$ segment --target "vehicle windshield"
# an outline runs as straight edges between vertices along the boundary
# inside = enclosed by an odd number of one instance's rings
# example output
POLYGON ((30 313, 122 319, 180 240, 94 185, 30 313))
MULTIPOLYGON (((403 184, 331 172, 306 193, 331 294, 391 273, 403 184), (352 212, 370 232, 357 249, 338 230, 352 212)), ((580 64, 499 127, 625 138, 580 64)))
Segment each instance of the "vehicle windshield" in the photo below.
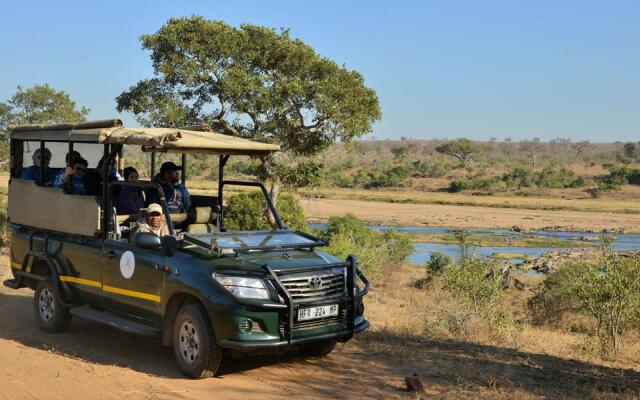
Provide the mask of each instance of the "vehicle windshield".
POLYGON ((280 248, 294 248, 323 246, 324 242, 314 237, 301 232, 286 230, 282 231, 262 231, 240 232, 230 232, 206 234, 186 234, 184 238, 187 242, 215 251, 224 253, 228 251, 239 252, 243 251, 256 250, 280 248))

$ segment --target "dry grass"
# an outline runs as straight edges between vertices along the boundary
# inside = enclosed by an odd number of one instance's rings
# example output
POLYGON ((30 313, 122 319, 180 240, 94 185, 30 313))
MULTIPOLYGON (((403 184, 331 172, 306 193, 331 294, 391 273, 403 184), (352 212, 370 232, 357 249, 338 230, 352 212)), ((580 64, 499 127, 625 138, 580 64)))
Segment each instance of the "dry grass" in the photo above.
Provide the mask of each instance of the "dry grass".
POLYGON ((526 302, 530 293, 509 289, 503 298, 500 308, 512 317, 502 324, 492 327, 479 317, 471 317, 463 331, 452 330, 447 321, 447 316, 455 315, 462 308, 438 282, 424 289, 413 287, 414 282, 423 276, 424 270, 414 266, 405 266, 382 279, 376 279, 373 289, 367 299, 367 315, 373 327, 358 340, 376 357, 396 366, 400 362, 402 372, 407 375, 417 373, 427 386, 429 398, 481 398, 530 399, 553 398, 598 398, 627 399, 638 398, 640 390, 640 346, 637 335, 628 339, 624 350, 616 360, 602 360, 590 347, 583 334, 570 332, 569 326, 576 321, 567 319, 554 326, 535 327, 529 324, 526 302))
POLYGON ((528 197, 504 195, 486 196, 476 196, 464 193, 429 192, 413 189, 382 189, 376 190, 331 188, 302 192, 309 197, 320 196, 333 199, 362 200, 398 203, 421 204, 433 204, 506 208, 541 210, 562 210, 588 212, 640 213, 640 204, 636 201, 640 194, 640 187, 627 185, 620 192, 612 194, 607 193, 603 198, 594 199, 579 189, 566 189, 560 190, 561 196, 554 196, 554 191, 547 191, 528 197))

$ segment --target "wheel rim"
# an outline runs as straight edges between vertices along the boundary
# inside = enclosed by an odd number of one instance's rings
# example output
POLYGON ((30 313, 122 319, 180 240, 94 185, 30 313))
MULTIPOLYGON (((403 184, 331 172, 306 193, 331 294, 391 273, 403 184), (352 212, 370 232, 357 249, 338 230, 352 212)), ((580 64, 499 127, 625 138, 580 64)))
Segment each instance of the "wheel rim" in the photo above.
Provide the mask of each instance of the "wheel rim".
POLYGON ((186 320, 181 325, 178 338, 179 342, 179 348, 181 356, 185 363, 192 365, 197 361, 200 347, 199 336, 196 328, 194 324, 191 320, 186 320))
POLYGON ((39 308, 40 315, 43 321, 48 322, 52 320, 54 315, 55 307, 55 302, 53 294, 48 288, 43 288, 40 292, 38 300, 39 308))

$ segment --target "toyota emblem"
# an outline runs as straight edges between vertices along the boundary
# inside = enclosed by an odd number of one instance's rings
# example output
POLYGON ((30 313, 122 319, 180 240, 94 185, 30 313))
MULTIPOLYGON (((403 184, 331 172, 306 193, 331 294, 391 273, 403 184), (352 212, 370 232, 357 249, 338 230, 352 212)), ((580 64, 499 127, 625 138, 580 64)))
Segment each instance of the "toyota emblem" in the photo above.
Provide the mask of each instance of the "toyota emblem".
POLYGON ((322 284, 322 279, 318 276, 314 276, 308 279, 308 286, 311 288, 317 288, 321 286, 322 284))

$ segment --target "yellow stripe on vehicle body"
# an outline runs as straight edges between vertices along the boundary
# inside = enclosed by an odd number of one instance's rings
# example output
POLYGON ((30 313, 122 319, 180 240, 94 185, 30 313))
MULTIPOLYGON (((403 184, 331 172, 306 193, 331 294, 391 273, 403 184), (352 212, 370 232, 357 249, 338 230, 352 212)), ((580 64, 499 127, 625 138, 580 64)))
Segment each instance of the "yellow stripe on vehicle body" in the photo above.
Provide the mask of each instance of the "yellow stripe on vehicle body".
MULTIPOLYGON (((68 282, 92 287, 101 289, 108 292, 141 299, 147 300, 159 303, 161 302, 160 296, 152 294, 124 289, 101 284, 100 282, 71 276, 60 275, 59 277, 60 281, 68 282)), ((10 266, 14 269, 21 269, 22 265, 18 262, 12 261, 10 266)))
POLYGON ((98 288, 102 288, 102 286, 100 282, 91 280, 68 276, 61 275, 59 278, 62 281, 76 283, 84 285, 98 288))
POLYGON ((131 297, 139 298, 156 302, 160 303, 160 296, 155 295, 146 293, 133 291, 115 287, 104 285, 103 288, 104 291, 112 293, 119 294, 131 297))

